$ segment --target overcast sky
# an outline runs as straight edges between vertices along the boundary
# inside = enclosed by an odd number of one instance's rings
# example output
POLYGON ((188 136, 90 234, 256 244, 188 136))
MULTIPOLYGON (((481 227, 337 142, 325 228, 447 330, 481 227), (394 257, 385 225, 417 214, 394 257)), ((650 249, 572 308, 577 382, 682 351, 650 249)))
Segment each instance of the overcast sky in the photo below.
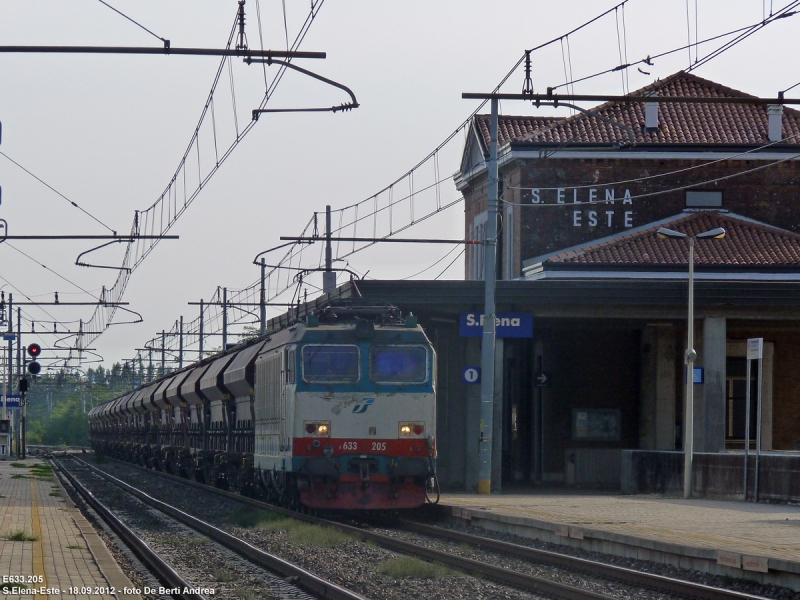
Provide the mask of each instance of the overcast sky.
MULTIPOLYGON (((462 91, 490 91, 528 48, 559 36, 617 3, 597 0, 455 0, 390 2, 325 0, 300 49, 326 51, 327 59, 297 63, 351 87, 362 106, 351 113, 265 114, 170 231, 181 239, 162 242, 133 274, 124 298, 145 319, 142 324, 114 326, 93 343, 107 363, 129 357, 159 330, 169 329, 178 317, 195 318, 198 308, 187 303, 210 298, 218 285, 241 290, 259 277, 251 258, 286 235, 298 235, 314 211, 343 207, 373 196, 420 161, 461 124, 478 104, 460 99, 462 91)), ((212 57, 92 55, 0 54, 0 150, 115 231, 129 233, 134 212, 150 206, 167 186, 194 131, 220 60, 212 57)), ((622 10, 533 56, 534 90, 563 83, 565 62, 576 78, 620 65, 620 50, 630 62, 762 20, 763 13, 789 5, 788 0, 630 0, 622 10)), ((161 46, 160 41, 95 0, 4 0, 0 5, 0 45, 92 45, 161 46)), ((77 255, 95 244, 84 241, 16 241, 12 243, 0 245, 0 290, 48 302, 58 290, 61 301, 92 301, 104 286, 111 287, 117 271, 74 266, 77 255)), ((800 81, 800 71, 793 62, 800 44, 800 15, 776 22, 697 70, 698 75, 752 94, 770 96, 800 81)), ((108 230, 0 155, 1 219, 8 221, 10 234, 107 234, 108 230)), ((109 0, 110 4, 178 47, 223 48, 238 6, 234 0, 109 0)), ((286 28, 280 0, 260 0, 261 36, 255 0, 246 1, 249 47, 281 49, 296 35, 311 6, 309 0, 287 0, 286 28)), ((371 277, 391 279, 410 276, 440 259, 450 247, 385 247, 351 256, 350 267, 371 277)), ((291 73, 281 81, 269 107, 332 106, 349 100, 345 93, 291 73)), ((232 63, 240 130, 265 92, 262 67, 232 63)), ((463 237, 463 208, 459 205, 401 234, 422 237, 463 237)), ((627 85, 631 91, 688 66, 691 54, 685 51, 658 60, 643 73, 629 68, 627 85)), ((92 307, 24 307, 39 329, 52 330, 53 317, 64 323, 88 318, 92 307)), ((577 93, 622 93, 621 75, 616 73, 575 85, 577 93)), ((221 142, 234 131, 227 78, 216 103, 221 142)), ((438 167, 443 176, 455 173, 465 137, 461 134, 442 152, 438 167)), ((122 245, 92 255, 92 262, 119 265, 122 245)), ((503 103, 504 114, 549 114, 528 105, 503 103)), ((440 190, 442 204, 459 198, 451 179, 440 190)), ((442 278, 463 278, 463 262, 458 259, 442 278)), ((517 93, 524 83, 518 70, 503 90, 517 93)), ((457 252, 419 277, 437 277, 457 252)), ((54 336, 40 336, 42 346, 53 346, 54 336)), ((718 42, 699 47, 701 59, 718 42)), ((419 173, 420 183, 432 173, 419 173)))

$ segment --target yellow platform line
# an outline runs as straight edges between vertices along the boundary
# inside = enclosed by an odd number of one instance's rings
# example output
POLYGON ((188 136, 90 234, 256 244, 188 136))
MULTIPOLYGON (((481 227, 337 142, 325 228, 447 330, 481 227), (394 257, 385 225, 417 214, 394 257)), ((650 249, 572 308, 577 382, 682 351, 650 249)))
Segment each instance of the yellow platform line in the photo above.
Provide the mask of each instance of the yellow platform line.
MULTIPOLYGON (((31 476, 31 505, 32 533, 36 539, 33 543, 33 574, 36 576, 41 576, 43 580, 43 586, 47 589, 47 578, 44 566, 44 549, 39 511, 38 495, 36 487, 37 481, 35 476, 31 476)), ((48 594, 44 594, 44 598, 49 598, 48 594)))

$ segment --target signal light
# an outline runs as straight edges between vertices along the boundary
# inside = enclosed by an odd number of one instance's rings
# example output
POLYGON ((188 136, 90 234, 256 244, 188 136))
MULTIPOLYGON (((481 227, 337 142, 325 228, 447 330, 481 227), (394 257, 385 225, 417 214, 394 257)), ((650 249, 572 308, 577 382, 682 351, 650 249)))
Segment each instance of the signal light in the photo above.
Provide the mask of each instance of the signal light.
POLYGON ((27 370, 30 374, 35 375, 39 374, 41 370, 41 366, 35 359, 41 355, 42 350, 40 345, 36 343, 32 343, 27 346, 27 352, 34 360, 27 365, 27 370))

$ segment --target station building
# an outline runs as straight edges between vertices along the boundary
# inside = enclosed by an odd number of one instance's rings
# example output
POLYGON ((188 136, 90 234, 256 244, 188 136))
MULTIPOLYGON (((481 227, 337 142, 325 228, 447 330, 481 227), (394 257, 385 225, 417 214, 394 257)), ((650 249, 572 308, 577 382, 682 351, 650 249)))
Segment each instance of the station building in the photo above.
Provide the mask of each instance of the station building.
MULTIPOLYGON (((536 484, 620 485, 622 450, 677 451, 683 447, 687 318, 688 240, 657 238, 660 226, 693 235, 724 226, 726 238, 697 240, 695 262, 695 344, 699 380, 695 383, 694 446, 697 453, 722 453, 744 449, 745 411, 746 339, 764 338, 763 382, 754 374, 753 390, 762 385, 761 445, 763 450, 800 451, 800 112, 785 107, 748 104, 669 103, 666 97, 742 97, 748 95, 682 71, 632 94, 653 96, 647 103, 608 103, 567 118, 500 116, 498 144, 501 188, 498 259, 497 310, 533 315, 532 337, 497 339, 493 487, 536 484)), ((420 317, 438 351, 438 433, 440 478, 444 488, 474 490, 477 482, 480 387, 467 381, 464 369, 480 365, 480 338, 461 337, 460 318, 483 310, 483 248, 474 246, 467 250, 465 281, 435 282, 359 281, 339 288, 342 295, 390 301, 420 317)), ((486 239, 489 116, 479 115, 472 122, 455 185, 465 197, 465 238, 486 239)), ((751 449, 756 446, 756 402, 751 403, 751 449)))

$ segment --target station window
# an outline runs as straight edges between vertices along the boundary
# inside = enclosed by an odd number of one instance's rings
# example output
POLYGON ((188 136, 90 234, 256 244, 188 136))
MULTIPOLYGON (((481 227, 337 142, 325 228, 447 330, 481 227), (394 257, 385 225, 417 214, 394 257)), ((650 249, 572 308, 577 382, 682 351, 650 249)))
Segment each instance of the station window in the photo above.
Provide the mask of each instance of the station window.
POLYGON ((371 380, 376 383, 413 384, 423 383, 427 381, 427 353, 425 347, 415 346, 372 346, 370 360, 371 380))
POLYGON ((711 191, 689 190, 686 193, 686 208, 721 208, 723 192, 721 191, 711 191))
POLYGON ((302 348, 303 370, 303 380, 309 383, 356 383, 359 379, 359 350, 357 346, 343 345, 307 345, 302 348))

